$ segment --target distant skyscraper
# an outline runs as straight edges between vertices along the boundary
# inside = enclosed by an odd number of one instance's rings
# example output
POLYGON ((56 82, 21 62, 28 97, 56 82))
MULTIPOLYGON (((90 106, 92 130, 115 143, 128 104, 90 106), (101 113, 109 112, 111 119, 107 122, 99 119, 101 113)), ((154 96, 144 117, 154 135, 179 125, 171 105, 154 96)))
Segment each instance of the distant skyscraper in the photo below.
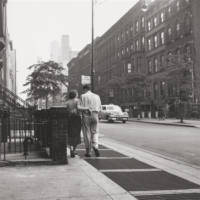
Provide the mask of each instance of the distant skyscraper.
MULTIPOLYGON (((69 35, 62 35, 61 38, 60 47, 59 49, 59 45, 57 41, 53 41, 51 44, 51 60, 55 61, 56 62, 62 63, 62 65, 64 69, 62 72, 63 74, 68 76, 68 69, 67 65, 69 61, 73 58, 77 56, 78 52, 76 51, 72 51, 69 45, 69 35)), ((53 99, 53 106, 59 106, 64 105, 64 97, 61 96, 65 93, 67 93, 68 89, 66 86, 61 84, 60 89, 61 87, 61 93, 55 97, 53 99)))
POLYGON ((66 61, 69 62, 70 55, 69 51, 70 53, 69 40, 69 35, 63 35, 61 36, 60 51, 60 62, 66 61))
POLYGON ((38 64, 42 62, 42 57, 37 57, 37 62, 38 64))
POLYGON ((51 44, 51 60, 53 60, 55 62, 59 62, 59 45, 58 41, 53 41, 51 44))

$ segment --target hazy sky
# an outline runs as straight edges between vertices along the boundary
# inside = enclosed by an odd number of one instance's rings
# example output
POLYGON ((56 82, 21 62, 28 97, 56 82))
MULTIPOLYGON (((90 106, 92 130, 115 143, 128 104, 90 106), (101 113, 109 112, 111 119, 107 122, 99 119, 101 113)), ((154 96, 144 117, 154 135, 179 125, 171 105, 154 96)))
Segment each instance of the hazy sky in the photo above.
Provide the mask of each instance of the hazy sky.
MULTIPOLYGON (((25 100, 26 95, 19 94, 25 89, 22 85, 25 83, 26 78, 30 72, 27 68, 31 65, 37 63, 37 57, 42 57, 44 62, 50 60, 50 46, 52 41, 56 40, 59 42, 62 35, 69 35, 71 48, 75 51, 79 51, 91 42, 91 21, 92 17, 91 4, 92 0, 9 0, 7 5, 8 21, 8 29, 10 36, 10 38, 13 42, 13 48, 16 49, 17 57, 17 65, 18 95, 25 100)), ((98 0, 99 5, 94 7, 94 37, 102 35, 128 11, 138 0, 98 0)))

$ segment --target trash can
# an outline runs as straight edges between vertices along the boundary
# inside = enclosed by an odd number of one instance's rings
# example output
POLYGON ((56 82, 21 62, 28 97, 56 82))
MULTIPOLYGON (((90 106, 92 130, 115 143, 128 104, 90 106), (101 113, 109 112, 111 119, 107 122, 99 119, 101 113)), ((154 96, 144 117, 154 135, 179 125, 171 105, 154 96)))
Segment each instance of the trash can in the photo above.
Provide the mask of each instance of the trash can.
POLYGON ((149 111, 148 114, 148 118, 151 119, 151 111, 149 111))

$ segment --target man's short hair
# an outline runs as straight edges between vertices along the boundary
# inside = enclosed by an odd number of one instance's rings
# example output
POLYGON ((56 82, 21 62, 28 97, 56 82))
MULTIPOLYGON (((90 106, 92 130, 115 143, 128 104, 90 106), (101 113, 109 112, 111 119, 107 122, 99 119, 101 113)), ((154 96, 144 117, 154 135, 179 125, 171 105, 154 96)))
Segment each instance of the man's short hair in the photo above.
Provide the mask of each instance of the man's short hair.
POLYGON ((83 88, 83 90, 87 89, 85 90, 90 90, 91 89, 89 85, 84 85, 83 88))
POLYGON ((74 99, 76 97, 77 91, 75 90, 71 90, 69 93, 69 99, 74 99))

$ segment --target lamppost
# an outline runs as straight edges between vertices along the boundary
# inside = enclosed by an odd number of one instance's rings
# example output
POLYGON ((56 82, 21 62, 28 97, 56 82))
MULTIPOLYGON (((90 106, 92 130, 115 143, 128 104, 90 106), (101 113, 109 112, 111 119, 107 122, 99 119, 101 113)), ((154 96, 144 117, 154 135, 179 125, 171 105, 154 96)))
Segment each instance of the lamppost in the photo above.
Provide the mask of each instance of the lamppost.
POLYGON ((93 0, 92 1, 92 42, 91 57, 91 91, 94 92, 94 5, 93 0))
MULTIPOLYGON (((94 0, 92 0, 92 37, 91 41, 92 39, 91 55, 91 91, 94 92, 94 71, 95 73, 94 64, 94 0)), ((146 2, 146 0, 143 0, 143 4, 142 4, 141 9, 144 13, 145 12, 148 10, 148 6, 146 2)))
POLYGON ((141 8, 142 11, 145 12, 148 10, 148 6, 146 2, 146 0, 144 0, 142 5, 141 8))

